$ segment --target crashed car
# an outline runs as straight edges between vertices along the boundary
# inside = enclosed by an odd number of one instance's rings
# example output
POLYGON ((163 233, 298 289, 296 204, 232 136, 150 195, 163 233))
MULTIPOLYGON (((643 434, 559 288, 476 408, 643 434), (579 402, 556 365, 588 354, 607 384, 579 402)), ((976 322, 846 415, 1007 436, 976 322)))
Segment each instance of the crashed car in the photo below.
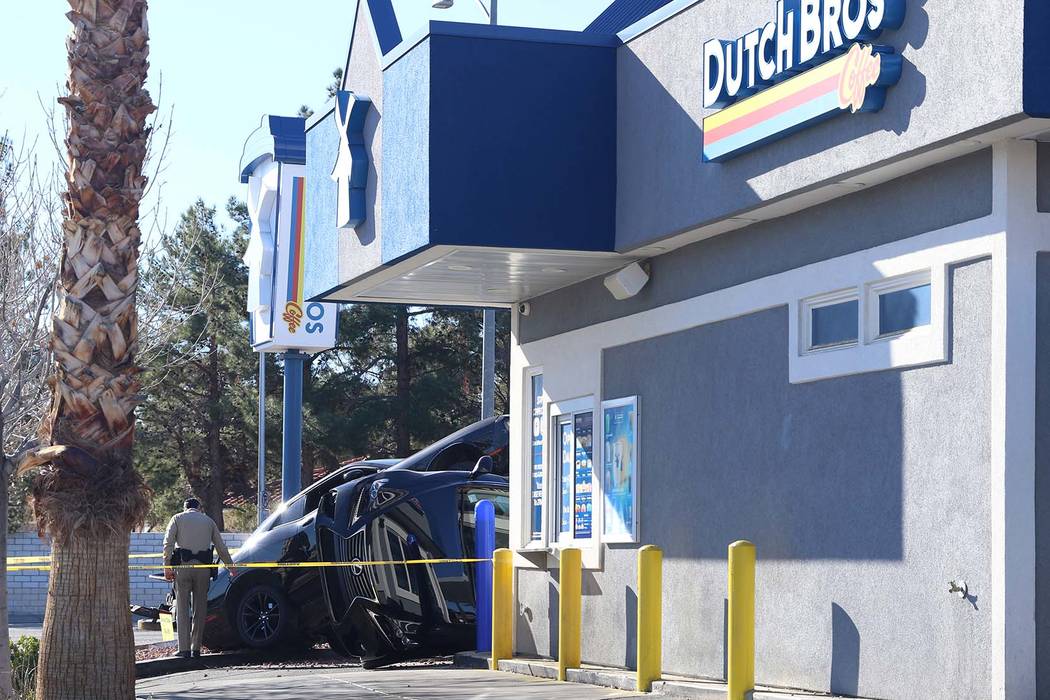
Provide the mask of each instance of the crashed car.
MULTIPOLYGON (((381 460, 355 463, 338 470, 288 501, 259 527, 234 557, 235 564, 255 562, 308 563, 474 557, 474 504, 483 498, 494 502, 497 515, 497 546, 505 546, 508 538, 507 417, 503 416, 478 422, 399 462, 381 460), (483 457, 483 470, 474 469, 483 457)), ((340 653, 364 659, 367 665, 378 665, 414 656, 452 653, 474 647, 474 564, 449 564, 266 568, 240 568, 234 578, 223 568, 210 588, 205 644, 210 648, 305 646, 324 640, 340 653)))

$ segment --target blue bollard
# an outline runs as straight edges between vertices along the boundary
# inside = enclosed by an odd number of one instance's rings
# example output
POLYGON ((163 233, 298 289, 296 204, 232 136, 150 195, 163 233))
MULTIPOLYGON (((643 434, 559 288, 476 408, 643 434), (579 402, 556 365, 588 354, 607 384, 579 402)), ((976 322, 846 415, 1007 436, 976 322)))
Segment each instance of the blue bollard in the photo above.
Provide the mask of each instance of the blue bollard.
POLYGON ((495 514, 493 502, 481 499, 475 506, 475 558, 487 560, 475 564, 476 650, 485 652, 491 651, 492 635, 492 599, 493 573, 492 560, 495 549, 495 514))

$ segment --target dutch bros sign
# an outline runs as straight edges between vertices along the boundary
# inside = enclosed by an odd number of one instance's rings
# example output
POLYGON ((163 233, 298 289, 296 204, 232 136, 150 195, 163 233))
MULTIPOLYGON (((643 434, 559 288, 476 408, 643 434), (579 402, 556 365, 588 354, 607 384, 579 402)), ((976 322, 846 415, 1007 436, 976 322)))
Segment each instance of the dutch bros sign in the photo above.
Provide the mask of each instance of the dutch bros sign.
POLYGON ((253 347, 259 351, 274 352, 288 350, 315 352, 334 347, 339 304, 308 301, 304 297, 306 241, 305 210, 305 166, 268 159, 256 166, 248 179, 249 188, 248 205, 252 225, 249 243, 244 259, 249 269, 248 307, 253 347))
POLYGON ((904 61, 892 48, 868 44, 887 29, 899 29, 905 18, 906 0, 777 0, 775 19, 733 41, 714 39, 703 44, 704 83, 703 107, 722 109, 704 119, 704 161, 717 161, 727 159, 804 127, 843 112, 878 111, 884 105, 886 88, 898 83, 904 61))

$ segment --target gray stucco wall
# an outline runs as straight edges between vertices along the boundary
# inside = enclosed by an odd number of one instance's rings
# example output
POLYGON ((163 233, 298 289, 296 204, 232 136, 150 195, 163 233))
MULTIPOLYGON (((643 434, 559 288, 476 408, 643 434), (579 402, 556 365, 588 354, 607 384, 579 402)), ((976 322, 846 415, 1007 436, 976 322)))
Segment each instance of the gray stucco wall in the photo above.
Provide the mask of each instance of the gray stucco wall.
POLYGON ((428 245, 430 229, 430 198, 420 193, 430 193, 430 130, 431 126, 430 37, 386 69, 383 74, 384 86, 387 96, 385 114, 385 136, 390 146, 385 163, 386 172, 383 187, 385 232, 396 231, 397 236, 385 235, 379 239, 380 259, 389 261, 428 245))
POLYGON ((992 149, 985 149, 797 213, 710 238, 652 259, 651 282, 636 296, 623 301, 614 301, 598 277, 531 300, 532 314, 520 318, 519 341, 524 343, 664 305, 795 268, 991 214, 992 208, 992 149), (573 308, 573 314, 564 313, 565 308, 573 308))
POLYGON ((847 174, 1019 116, 1022 111, 1022 56, 1025 4, 1016 0, 990 0, 962 5, 956 0, 909 1, 906 22, 900 30, 884 33, 878 40, 902 53, 906 62, 900 83, 888 91, 886 107, 879 113, 840 116, 721 164, 701 163, 702 127, 702 43, 710 39, 735 39, 775 18, 775 2, 704 0, 623 46, 618 52, 618 145, 617 250, 627 250, 747 209, 763 202, 824 182, 835 182, 847 174))
POLYGON ((1037 687, 1039 698, 1050 698, 1050 428, 1050 329, 1050 253, 1042 253, 1038 256, 1037 279, 1037 339, 1035 499, 1036 517, 1036 648, 1037 687))
MULTIPOLYGON (((664 672, 723 678, 727 545, 740 537, 758 545, 756 677, 759 683, 881 698, 977 698, 991 695, 990 522, 989 500, 991 263, 985 260, 952 269, 952 362, 934 367, 886 371, 793 386, 787 381, 787 309, 783 307, 606 350, 603 354, 603 398, 640 395, 640 539, 664 548, 664 672), (966 579, 973 597, 964 601, 946 592, 949 579, 966 579)), ((603 570, 584 574, 583 660, 617 666, 633 664, 636 558, 634 547, 606 547, 603 570)), ((519 570, 518 651, 552 654, 558 596, 547 572, 519 570)))

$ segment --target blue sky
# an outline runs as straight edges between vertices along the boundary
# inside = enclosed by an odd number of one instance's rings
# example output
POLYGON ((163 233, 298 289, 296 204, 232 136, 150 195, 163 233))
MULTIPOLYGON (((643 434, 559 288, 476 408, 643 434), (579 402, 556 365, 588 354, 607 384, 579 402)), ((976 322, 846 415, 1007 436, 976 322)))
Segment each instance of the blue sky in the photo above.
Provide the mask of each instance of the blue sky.
MULTIPOLYGON (((151 45, 149 89, 165 114, 174 108, 172 137, 160 182, 161 208, 167 210, 169 226, 197 197, 221 206, 230 195, 244 197, 244 190, 237 180, 237 167, 243 142, 265 113, 293 115, 302 103, 318 109, 326 102, 325 88, 333 68, 344 65, 355 4, 353 0, 301 0, 297 3, 273 0, 152 0, 149 11, 151 45)), ((68 8, 65 0, 35 0, 25 3, 5 3, 4 18, 7 29, 0 44, 0 131, 17 139, 40 137, 38 154, 51 158, 55 152, 44 135, 45 117, 39 101, 53 106, 66 76, 64 40, 70 25, 64 15, 68 8)), ((580 30, 607 6, 610 0, 499 0, 499 23, 580 30)), ((486 17, 476 0, 458 0, 450 10, 432 10, 432 0, 393 0, 405 37, 415 34, 427 18, 482 23, 486 17)))

